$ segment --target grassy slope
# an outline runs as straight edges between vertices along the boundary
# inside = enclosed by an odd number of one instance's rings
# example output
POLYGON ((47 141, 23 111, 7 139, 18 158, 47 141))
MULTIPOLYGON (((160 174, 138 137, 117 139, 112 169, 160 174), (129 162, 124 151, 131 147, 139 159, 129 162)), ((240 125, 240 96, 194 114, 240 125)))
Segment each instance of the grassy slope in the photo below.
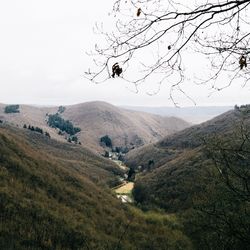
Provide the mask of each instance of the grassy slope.
MULTIPOLYGON (((82 144, 96 151, 103 151, 103 148, 98 144, 101 137, 107 134, 111 137, 114 146, 125 146, 129 147, 142 145, 150 142, 154 142, 162 138, 166 135, 185 128, 189 126, 188 123, 181 119, 173 117, 163 117, 156 115, 140 112, 126 110, 104 102, 89 102, 65 107, 67 108, 61 115, 64 119, 72 121, 74 125, 81 128, 81 130, 77 135, 82 143, 82 144)), ((20 105, 20 113, 10 114, 5 114, 4 109, 5 105, 0 105, 0 119, 7 121, 10 123, 17 124, 21 127, 25 124, 40 127, 45 131, 49 132, 52 137, 58 140, 64 141, 64 137, 58 135, 58 131, 49 127, 46 122, 46 114, 54 114, 58 111, 58 107, 37 107, 25 105, 20 105)))
POLYGON ((155 164, 155 168, 161 166, 181 153, 187 149, 191 150, 200 146, 204 137, 208 137, 216 133, 224 133, 230 132, 237 123, 240 117, 237 113, 233 111, 229 111, 207 122, 194 126, 185 129, 172 135, 168 136, 156 143, 147 145, 138 149, 130 151, 126 158, 126 163, 130 166, 135 167, 141 165, 146 167, 149 160, 154 160, 155 164))
POLYGON ((187 238, 180 232, 178 224, 174 217, 157 214, 144 214, 139 210, 122 205, 106 185, 114 176, 114 172, 119 172, 114 165, 95 155, 78 147, 54 141, 33 132, 21 130, 0 125, 0 209, 1 213, 0 238, 0 249, 7 249, 144 249, 190 249, 190 244, 187 238))
POLYGON ((116 146, 126 146, 130 148, 133 145, 137 146, 158 140, 167 134, 173 133, 189 126, 189 124, 183 120, 173 117, 163 117, 156 115, 128 110, 123 109, 104 102, 89 102, 80 104, 68 106, 63 114, 65 118, 73 121, 73 123, 82 128, 82 133, 79 134, 81 140, 84 142, 86 141, 92 148, 99 149, 99 139, 104 135, 108 134, 112 140, 113 144, 116 146))
MULTIPOLYGON (((153 160, 154 164, 149 171, 139 174, 135 184, 135 189, 134 191, 136 200, 141 203, 147 208, 158 207, 162 208, 169 212, 173 212, 182 211, 192 206, 194 199, 202 193, 209 180, 209 170, 212 164, 206 155, 203 149, 203 138, 211 138, 214 134, 229 138, 232 134, 233 129, 239 126, 241 115, 238 111, 230 111, 208 122, 184 130, 168 137, 155 144, 150 145, 130 152, 127 158, 127 164, 132 167, 141 165, 144 169, 148 169, 148 162, 153 160)), ((250 123, 250 114, 244 121, 250 123)))

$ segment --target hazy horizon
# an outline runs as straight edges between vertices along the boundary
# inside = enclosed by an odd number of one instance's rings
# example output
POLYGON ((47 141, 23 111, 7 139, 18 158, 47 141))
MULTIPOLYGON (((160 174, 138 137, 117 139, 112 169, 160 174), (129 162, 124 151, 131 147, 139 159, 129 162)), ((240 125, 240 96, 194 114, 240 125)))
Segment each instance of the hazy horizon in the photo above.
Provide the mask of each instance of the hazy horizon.
MULTIPOLYGON (((169 98, 169 86, 163 85, 158 95, 149 96, 147 92, 158 90, 158 84, 153 82, 138 87, 139 93, 135 93, 134 85, 117 78, 97 85, 87 80, 84 76, 84 72, 91 68, 92 59, 85 53, 94 49, 96 43, 100 42, 100 36, 94 35, 93 28, 96 22, 103 23, 104 28, 108 30, 112 29, 114 22, 113 17, 109 14, 113 6, 113 0, 102 2, 95 0, 89 2, 87 8, 84 2, 77 0, 73 3, 67 0, 62 0, 35 2, 31 0, 18 1, 13 0, 0 2, 0 26, 1 30, 0 51, 1 55, 0 64, 0 103, 13 103, 43 105, 68 105, 97 100, 105 101, 120 106, 124 105, 141 106, 175 106, 169 98)), ((197 106, 229 106, 245 104, 249 101, 249 86, 241 87, 242 83, 238 81, 229 88, 209 96, 212 90, 207 86, 199 86, 194 83, 192 77, 184 82, 181 88, 196 102, 197 106)), ((174 93, 176 102, 182 107, 195 105, 182 93, 174 93)), ((197 58, 192 56, 188 60, 188 65, 192 65, 197 58)))
POLYGON ((102 102, 110 104, 115 106, 124 108, 128 107, 141 108, 139 107, 148 108, 171 108, 175 109, 190 108, 203 108, 210 107, 208 108, 217 107, 226 107, 230 108, 234 107, 235 103, 234 105, 227 104, 229 105, 193 105, 181 106, 177 107, 173 105, 164 106, 160 105, 146 105, 148 104, 142 105, 122 104, 122 105, 107 101, 99 100, 90 100, 92 101, 75 102, 77 103, 67 104, 62 103, 54 104, 46 104, 28 103, 8 102, 4 102, 0 101, 0 104, 5 105, 14 105, 14 104, 31 106, 44 107, 49 107, 66 106, 70 106, 87 103, 102 102))

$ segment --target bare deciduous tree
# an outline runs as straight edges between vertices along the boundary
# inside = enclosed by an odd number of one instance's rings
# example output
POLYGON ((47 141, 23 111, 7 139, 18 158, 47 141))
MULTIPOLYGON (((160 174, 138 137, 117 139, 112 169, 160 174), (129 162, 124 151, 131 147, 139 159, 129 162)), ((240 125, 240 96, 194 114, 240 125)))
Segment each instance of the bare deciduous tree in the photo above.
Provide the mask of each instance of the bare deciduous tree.
POLYGON ((218 91, 231 85, 234 80, 241 78, 243 87, 248 82, 250 73, 248 64, 250 49, 249 45, 250 39, 250 0, 203 0, 199 1, 191 0, 187 1, 173 0, 116 0, 113 6, 113 13, 115 20, 115 27, 113 31, 107 32, 99 27, 98 31, 106 38, 102 44, 95 46, 94 61, 97 67, 95 70, 86 72, 88 78, 95 83, 100 83, 111 77, 121 77, 125 80, 134 84, 137 91, 139 85, 146 81, 153 81, 159 83, 159 90, 162 83, 167 83, 170 87, 170 98, 174 101, 172 94, 175 89, 187 94, 182 89, 182 83, 190 76, 188 70, 192 68, 195 73, 199 73, 199 63, 200 57, 208 58, 209 66, 200 74, 195 74, 194 78, 197 84, 210 84, 213 91, 218 91), (187 59, 193 56, 197 57, 198 64, 191 66, 187 59), (121 71, 118 75, 111 69, 114 64, 119 65, 121 71), (222 79, 229 79, 224 85, 218 84, 222 79))
MULTIPOLYGON (((227 132, 221 133, 221 131, 203 139, 207 158, 212 160, 208 167, 207 183, 202 193, 194 198, 195 208, 190 220, 188 216, 186 227, 192 239, 194 239, 197 249, 248 249, 250 242, 250 125, 249 121, 250 107, 248 104, 240 107, 235 106, 234 116, 235 125, 227 132)), ((204 183, 204 179, 201 181, 204 183)))
POLYGON ((250 202, 250 168, 249 164, 250 160, 250 126, 249 121, 250 105, 244 105, 240 107, 236 107, 235 112, 240 118, 239 123, 235 125, 235 133, 227 137, 225 135, 221 138, 216 136, 209 139, 213 142, 207 143, 209 142, 205 141, 205 146, 208 153, 208 157, 211 158, 214 164, 217 169, 221 179, 226 185, 229 190, 240 200, 250 202))

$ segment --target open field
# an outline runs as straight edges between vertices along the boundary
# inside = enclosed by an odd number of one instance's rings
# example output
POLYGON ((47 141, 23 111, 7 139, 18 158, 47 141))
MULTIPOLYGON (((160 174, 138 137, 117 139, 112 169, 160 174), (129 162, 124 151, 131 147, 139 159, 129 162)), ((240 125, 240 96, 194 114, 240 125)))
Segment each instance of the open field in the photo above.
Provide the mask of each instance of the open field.
POLYGON ((118 194, 127 194, 131 193, 132 190, 134 186, 134 183, 133 182, 129 182, 124 185, 116 189, 115 192, 118 194))

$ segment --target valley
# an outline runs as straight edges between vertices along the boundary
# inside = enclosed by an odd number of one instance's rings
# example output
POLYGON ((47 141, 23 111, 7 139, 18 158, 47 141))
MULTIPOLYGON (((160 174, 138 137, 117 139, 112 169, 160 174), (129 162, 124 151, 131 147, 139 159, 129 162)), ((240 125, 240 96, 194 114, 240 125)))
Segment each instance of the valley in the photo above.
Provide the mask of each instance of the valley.
MULTIPOLYGON (((124 203, 133 203, 134 199, 133 198, 132 192, 134 187, 134 182, 135 181, 131 181, 132 178, 128 176, 130 168, 125 165, 123 161, 117 159, 121 158, 119 157, 122 155, 116 152, 108 152, 109 160, 110 160, 116 164, 123 172, 124 170, 124 176, 119 178, 121 182, 120 184, 112 188, 112 190, 116 193, 116 197, 122 201, 124 203)), ((123 158, 125 155, 126 154, 122 154, 123 158)), ((135 176, 133 176, 133 180, 135 179, 135 176)))
POLYGON ((140 210, 123 204, 116 196, 110 188, 118 185, 119 178, 125 174, 115 163, 77 145, 56 141, 38 133, 0 123, 0 174, 1 178, 0 193, 1 222, 0 249, 104 249, 114 249, 122 247, 126 249, 132 249, 161 248, 162 243, 170 248, 174 249, 176 245, 184 245, 189 247, 190 243, 177 226, 173 233, 170 227, 176 223, 167 217, 163 223, 153 218, 150 214, 146 215, 140 210), (152 231, 150 242, 147 237, 148 230, 152 231))
POLYGON ((90 1, 46 0, 2 1, 0 3, 0 24, 1 30, 0 65, 0 250, 250 250, 250 35, 250 0, 191 0, 187 1, 169 0, 130 0, 90 1))
MULTIPOLYGON (((72 107, 54 108, 53 113, 57 111, 56 116, 52 115, 52 110, 43 109, 32 121, 34 125, 22 126, 23 121, 27 123, 27 115, 20 106, 20 113, 1 114, 0 131, 0 206, 1 210, 0 249, 158 249, 217 249, 218 245, 225 249, 246 249, 250 241, 248 228, 250 224, 249 187, 250 142, 249 138, 250 124, 250 107, 245 105, 229 111, 209 121, 198 125, 185 127, 154 141, 143 139, 143 144, 119 144, 105 127, 98 127, 103 131, 96 137, 96 145, 94 146, 80 139, 84 129, 80 120, 67 113, 72 107), (50 127, 47 122, 49 117, 53 120, 50 127), (78 136, 79 141, 73 140, 73 136, 78 136), (211 230, 216 233, 211 235, 211 230), (226 239, 221 243, 221 238, 226 239)), ((91 124, 96 134, 96 127, 100 125, 98 118, 96 123, 91 124)), ((123 123, 116 120, 116 124, 123 123)), ((135 113, 139 118, 141 114, 135 113)))
POLYGON ((117 194, 117 198, 121 200, 124 203, 131 203, 133 202, 133 198, 132 193, 134 186, 134 182, 124 182, 123 184, 119 186, 114 189, 116 194, 117 194))

